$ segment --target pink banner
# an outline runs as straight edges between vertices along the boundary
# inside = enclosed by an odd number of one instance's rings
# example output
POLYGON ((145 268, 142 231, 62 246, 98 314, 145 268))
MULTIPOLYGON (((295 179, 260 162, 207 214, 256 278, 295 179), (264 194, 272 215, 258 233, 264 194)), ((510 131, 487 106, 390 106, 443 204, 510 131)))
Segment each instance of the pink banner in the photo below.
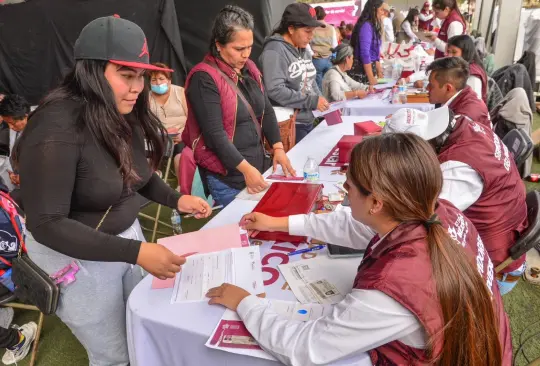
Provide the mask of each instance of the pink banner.
POLYGON ((330 24, 337 26, 343 21, 348 24, 348 23, 355 24, 358 18, 355 15, 359 8, 352 3, 349 5, 340 5, 312 4, 312 6, 316 6, 320 5, 324 8, 327 15, 325 21, 330 24))

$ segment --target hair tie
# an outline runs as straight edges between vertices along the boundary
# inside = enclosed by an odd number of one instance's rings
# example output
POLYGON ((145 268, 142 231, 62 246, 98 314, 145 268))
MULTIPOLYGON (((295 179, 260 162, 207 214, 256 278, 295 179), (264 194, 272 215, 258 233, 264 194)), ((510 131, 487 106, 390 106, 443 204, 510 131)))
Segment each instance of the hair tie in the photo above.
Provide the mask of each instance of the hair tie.
POLYGON ((430 218, 423 223, 424 226, 429 230, 432 225, 437 224, 442 224, 437 214, 433 214, 430 218))

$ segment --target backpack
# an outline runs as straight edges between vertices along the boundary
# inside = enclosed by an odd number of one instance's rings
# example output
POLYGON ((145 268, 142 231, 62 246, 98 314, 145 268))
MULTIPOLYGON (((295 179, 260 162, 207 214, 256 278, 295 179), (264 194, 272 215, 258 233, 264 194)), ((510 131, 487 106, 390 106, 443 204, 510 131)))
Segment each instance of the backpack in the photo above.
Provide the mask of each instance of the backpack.
POLYGON ((26 230, 24 217, 20 209, 15 202, 9 195, 6 189, 0 185, 0 285, 0 296, 8 292, 14 292, 14 286, 11 277, 12 260, 19 255, 19 252, 27 252, 24 243, 26 230))

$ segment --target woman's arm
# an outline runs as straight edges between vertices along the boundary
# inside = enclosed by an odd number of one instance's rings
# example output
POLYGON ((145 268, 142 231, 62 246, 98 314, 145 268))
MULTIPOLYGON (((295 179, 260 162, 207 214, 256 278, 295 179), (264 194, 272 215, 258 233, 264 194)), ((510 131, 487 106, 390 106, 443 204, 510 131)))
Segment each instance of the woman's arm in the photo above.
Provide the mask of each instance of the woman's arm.
POLYGON ((361 90, 363 91, 368 89, 368 86, 362 83, 356 81, 349 76, 350 75, 345 74, 345 80, 348 86, 354 91, 361 90))
MULTIPOLYGON (((452 37, 464 34, 464 29, 463 25, 459 22, 455 21, 450 24, 447 32, 448 34, 448 39, 451 39, 452 37)), ((446 52, 447 47, 447 43, 438 38, 436 38, 434 42, 435 46, 438 50, 442 52, 446 52)))
POLYGON ((347 357, 357 356, 374 348, 405 337, 416 340, 414 347, 425 348, 425 340, 418 336, 422 329, 421 324, 412 313, 388 295, 376 290, 354 290, 334 307, 331 314, 318 319, 305 322, 290 320, 279 315, 268 305, 268 301, 254 296, 248 296, 240 302, 237 311, 247 328, 262 348, 285 364, 307 366, 328 364, 347 357))
POLYGON ((422 13, 419 14, 419 19, 425 22, 425 21, 429 21, 429 20, 433 19, 433 13, 427 14, 429 15, 425 15, 422 13))
POLYGON ((273 108, 269 99, 266 94, 264 95, 265 105, 264 116, 262 124, 262 129, 264 136, 272 148, 275 144, 282 143, 281 139, 280 132, 277 119, 273 108))
POLYGON ((196 119, 205 141, 206 146, 212 150, 218 157, 224 166, 228 169, 236 169, 244 159, 227 135, 224 129, 221 108, 221 97, 215 84, 211 76, 203 72, 197 72, 192 77, 189 88, 187 91, 187 98, 190 102, 191 108, 190 113, 194 113, 196 119))
POLYGON ((467 81, 467 85, 469 85, 478 96, 480 100, 481 98, 482 100, 482 83, 481 79, 475 76, 469 76, 468 80, 467 81))
POLYGON ((178 201, 182 195, 178 192, 165 183, 156 173, 153 173, 150 178, 146 185, 139 189, 138 192, 140 194, 144 197, 152 201, 165 206, 176 209, 178 206, 178 201))
POLYGON ((413 41, 417 39, 417 37, 412 30, 411 25, 409 21, 404 21, 402 24, 402 28, 403 30, 407 35, 413 41))

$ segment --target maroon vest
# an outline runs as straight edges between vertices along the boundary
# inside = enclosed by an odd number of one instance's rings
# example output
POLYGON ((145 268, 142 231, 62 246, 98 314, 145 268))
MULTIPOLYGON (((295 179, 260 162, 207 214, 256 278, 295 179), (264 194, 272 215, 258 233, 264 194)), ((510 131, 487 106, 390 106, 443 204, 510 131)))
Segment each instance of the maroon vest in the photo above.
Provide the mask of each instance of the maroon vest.
MULTIPOLYGON (((228 138, 232 141, 235 132, 238 97, 234 90, 214 67, 208 65, 205 61, 217 64, 221 71, 230 77, 233 82, 238 83, 238 75, 231 67, 219 59, 210 55, 206 55, 203 62, 198 64, 190 71, 185 84, 185 90, 189 89, 191 78, 196 72, 205 72, 211 76, 215 83, 221 97, 221 108, 223 125, 228 138)), ((187 147, 192 148, 197 165, 215 173, 226 175, 227 171, 215 153, 207 147, 196 119, 194 113, 188 113, 186 124, 182 136, 182 140, 187 147)), ((263 93, 262 75, 254 63, 249 59, 245 66, 253 79, 258 83, 263 93)), ((187 99, 188 110, 192 110, 191 102, 187 99)))
MULTIPOLYGON (((422 224, 410 222, 401 224, 388 235, 371 251, 372 243, 368 246, 354 283, 354 288, 380 291, 391 297, 414 314, 421 323, 429 337, 433 337, 442 330, 443 318, 432 274, 432 266, 426 240, 426 229, 422 224)), ((451 203, 440 199, 436 212, 443 225, 448 231, 451 237, 471 255, 492 294, 494 308, 499 320, 500 339, 503 351, 503 366, 511 365, 512 349, 509 321, 504 309, 497 282, 494 278, 494 267, 473 224, 456 208, 451 203)), ((369 351, 373 365, 417 365, 428 364, 429 358, 425 350, 411 347, 396 340, 369 351)), ((434 339, 433 354, 440 353, 444 339, 440 337, 434 339)))
MULTIPOLYGON (((527 228, 527 209, 525 201, 526 194, 524 186, 509 150, 493 131, 463 117, 458 116, 454 130, 450 135, 438 156, 439 162, 458 161, 467 164, 479 174, 483 182, 483 191, 479 199, 463 212, 471 220, 480 234, 493 262, 497 266, 511 255, 509 250, 523 231, 527 228)), ((519 268, 524 263, 525 255, 520 260, 516 261, 503 271, 507 273, 519 268)))
MULTIPOLYGON (((432 30, 432 26, 431 24, 433 20, 433 17, 431 20, 425 21, 419 20, 419 30, 422 31, 428 31, 432 30)), ((421 13, 426 16, 428 16, 432 13, 430 11, 426 11, 422 10, 421 13)))
POLYGON ((477 77, 481 80, 482 84, 482 98, 483 102, 487 105, 487 101, 488 99, 487 95, 488 87, 487 75, 485 71, 484 71, 482 67, 473 62, 469 64, 470 71, 470 75, 473 76, 477 77))
POLYGON ((454 100, 450 103, 449 108, 456 115, 460 115, 469 117, 472 120, 490 129, 491 129, 491 119, 486 105, 471 88, 471 87, 467 85, 454 100))
MULTIPOLYGON (((464 30, 465 32, 466 27, 464 22, 460 14, 456 10, 452 10, 448 17, 444 21, 438 34, 438 38, 446 43, 448 42, 448 29, 451 23, 456 22, 456 21, 462 24, 464 30)), ((435 59, 445 57, 445 53, 438 50, 436 50, 435 59)))

